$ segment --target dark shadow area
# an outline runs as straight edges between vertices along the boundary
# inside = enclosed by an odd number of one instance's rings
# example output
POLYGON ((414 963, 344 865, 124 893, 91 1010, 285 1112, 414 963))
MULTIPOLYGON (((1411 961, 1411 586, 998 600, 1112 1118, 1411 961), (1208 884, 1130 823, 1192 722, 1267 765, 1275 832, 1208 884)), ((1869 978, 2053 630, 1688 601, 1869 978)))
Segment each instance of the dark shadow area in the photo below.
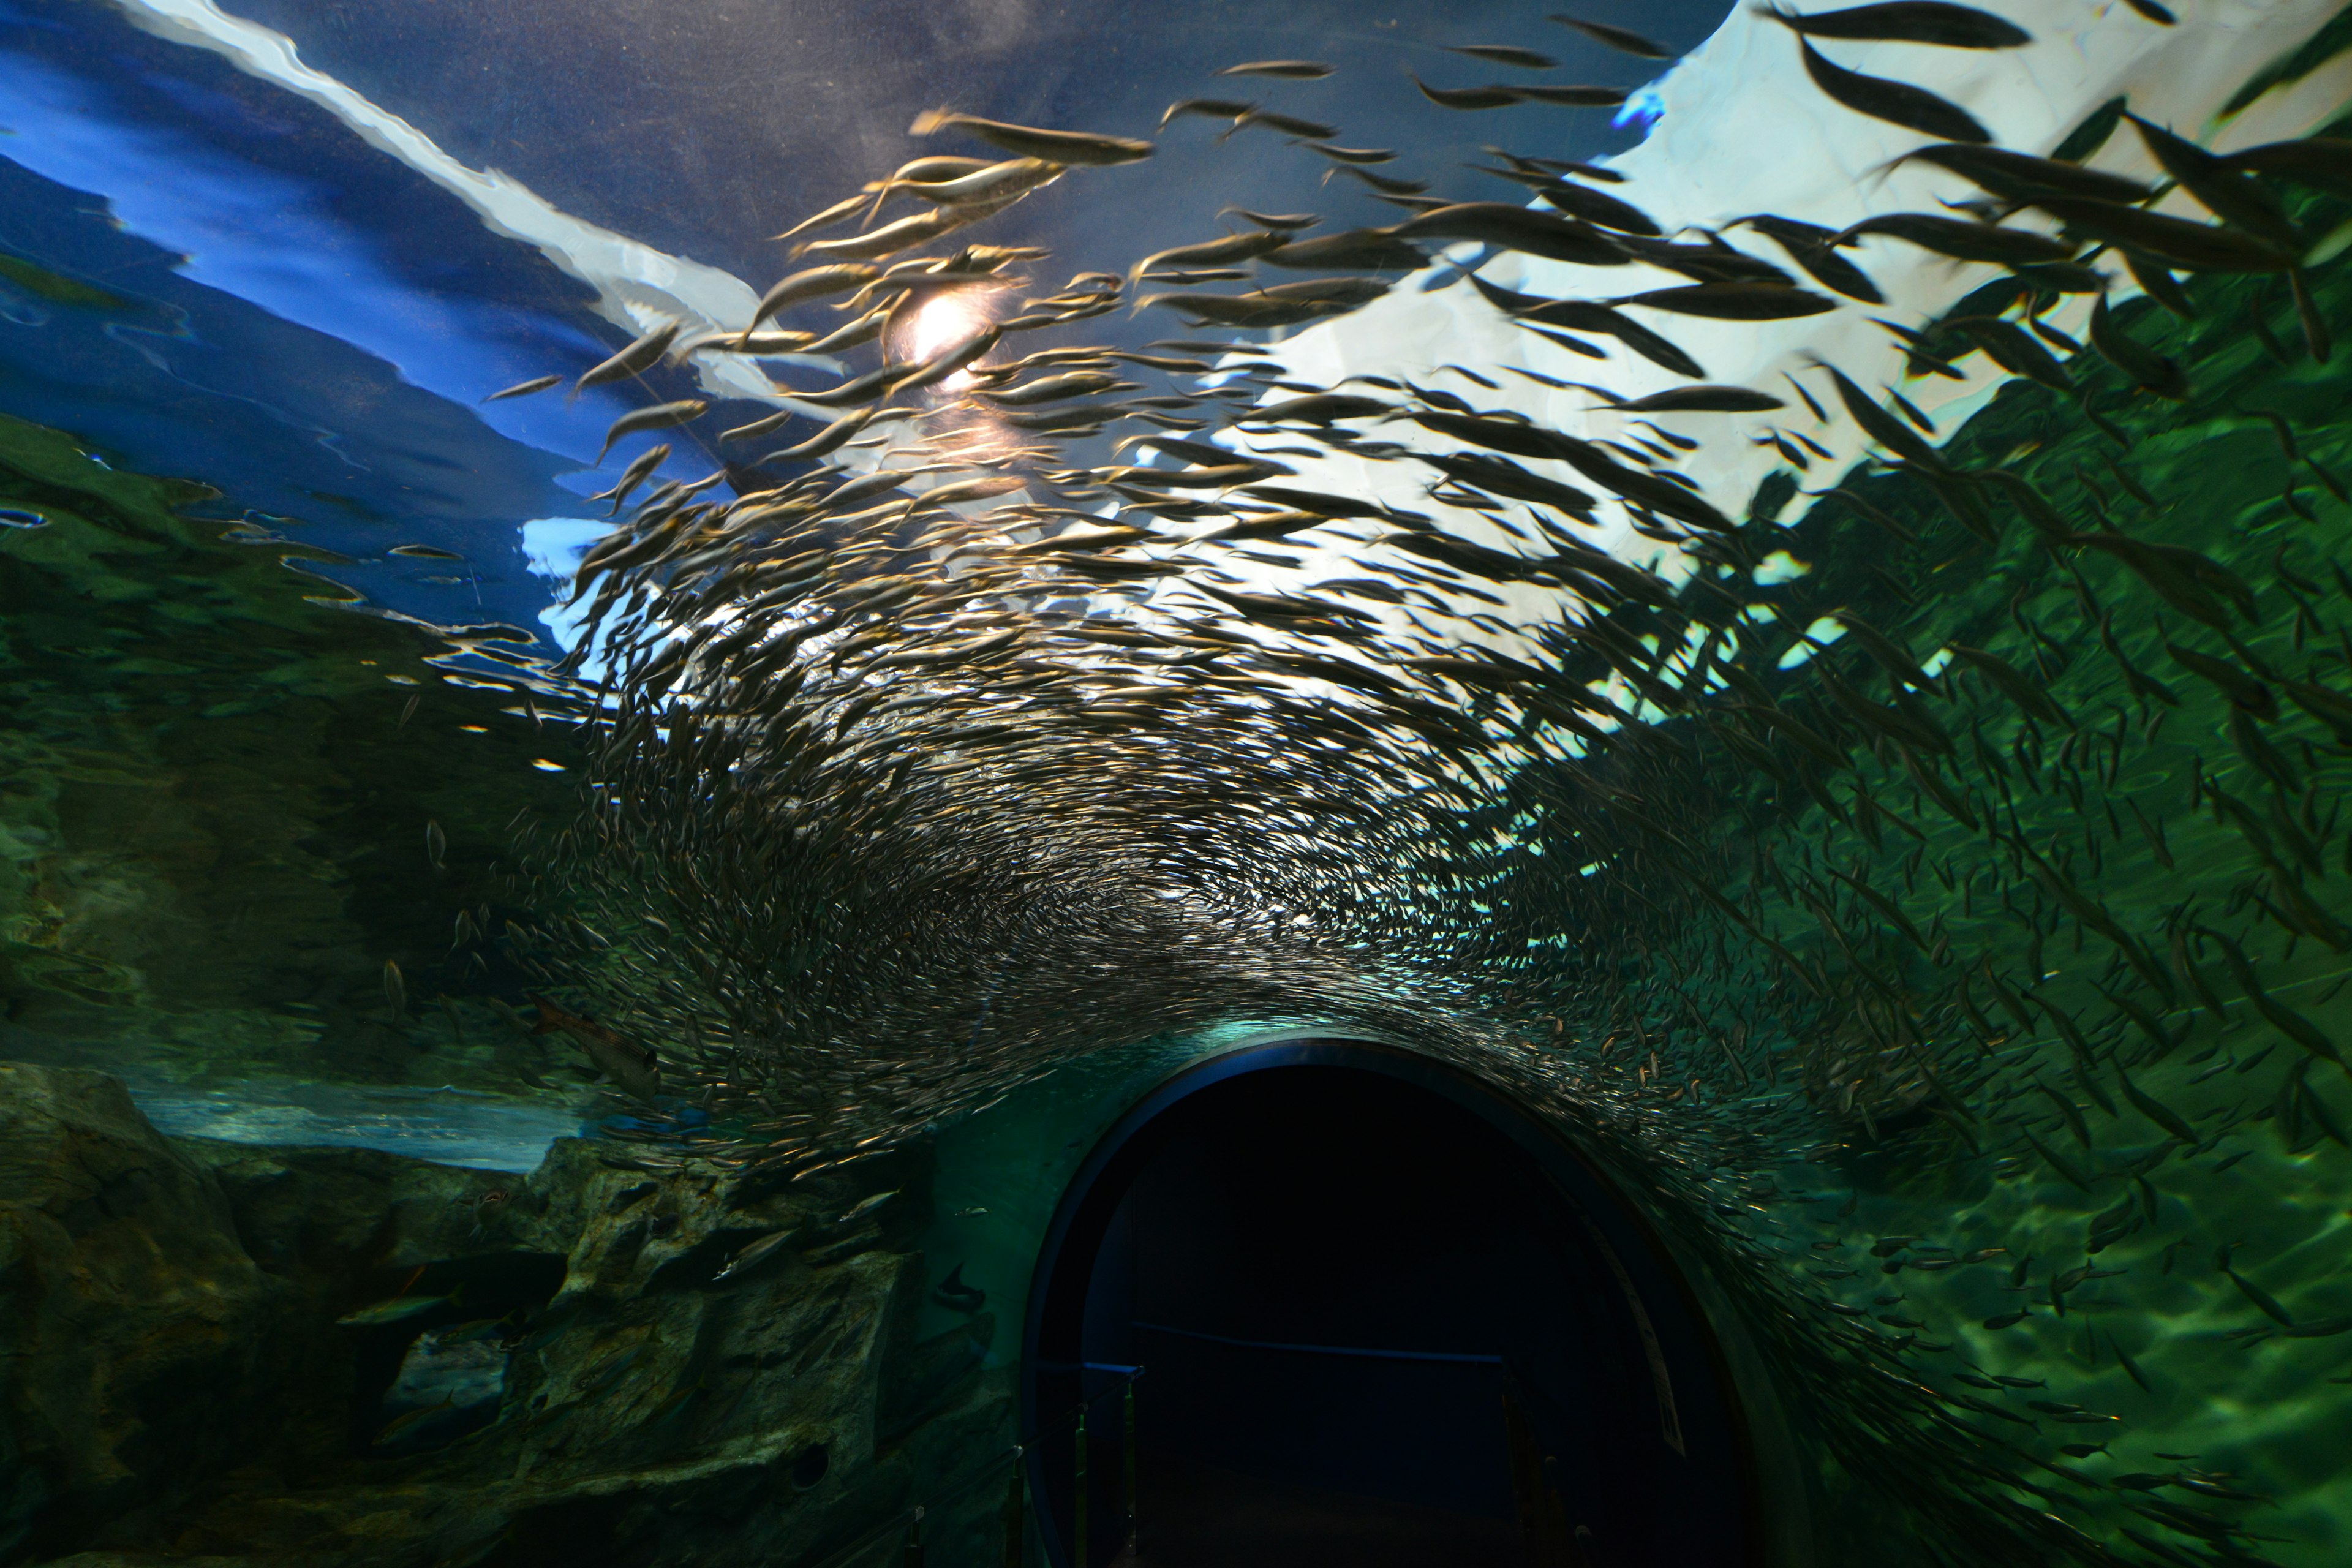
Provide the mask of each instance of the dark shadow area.
POLYGON ((1227 1075, 1171 1100, 1105 1145, 1083 1197, 1076 1192, 1039 1313, 1032 1406, 1038 1476, 1056 1542, 1074 1538, 1082 1492, 1088 1563, 1106 1563, 1129 1545, 1150 1568, 1252 1563, 1424 1565, 1736 1563, 1752 1560, 1750 1506, 1738 1428, 1707 1336, 1636 1223, 1587 1173, 1578 1184, 1509 1126, 1515 1112, 1366 1068, 1295 1062, 1227 1075), (1083 1482, 1068 1414, 1088 1400, 1083 1482))

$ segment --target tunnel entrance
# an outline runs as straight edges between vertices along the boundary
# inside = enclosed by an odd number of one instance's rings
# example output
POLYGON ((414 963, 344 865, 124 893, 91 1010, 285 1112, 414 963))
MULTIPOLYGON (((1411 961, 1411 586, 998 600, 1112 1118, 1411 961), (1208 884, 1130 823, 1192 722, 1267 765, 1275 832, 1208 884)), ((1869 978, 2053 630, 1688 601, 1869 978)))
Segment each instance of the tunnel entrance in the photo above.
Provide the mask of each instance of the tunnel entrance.
POLYGON ((1050 1563, 1173 1568, 1639 1568, 1759 1562, 1745 1434, 1707 1327, 1644 1224, 1587 1165, 1519 1110, 1470 1077, 1412 1054, 1351 1041, 1286 1041, 1217 1058, 1161 1086, 1106 1136, 1064 1198, 1032 1291, 1024 1394, 1033 1491, 1050 1563))

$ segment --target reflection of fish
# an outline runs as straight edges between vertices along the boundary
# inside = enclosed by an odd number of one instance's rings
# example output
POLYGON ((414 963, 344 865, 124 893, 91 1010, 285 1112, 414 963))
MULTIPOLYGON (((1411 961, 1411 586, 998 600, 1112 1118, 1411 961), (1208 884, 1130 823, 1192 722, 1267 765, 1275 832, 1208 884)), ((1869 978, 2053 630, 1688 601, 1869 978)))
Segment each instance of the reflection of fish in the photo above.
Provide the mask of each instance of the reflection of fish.
POLYGON ((653 1104, 661 1086, 660 1066, 655 1051, 592 1019, 568 1011, 535 994, 530 998, 540 1015, 532 1034, 560 1031, 570 1036, 600 1071, 625 1092, 646 1103, 653 1104))
POLYGON ((968 1314, 977 1313, 986 1305, 986 1291, 966 1284, 961 1279, 962 1266, 960 1262, 932 1290, 933 1300, 942 1306, 968 1314))

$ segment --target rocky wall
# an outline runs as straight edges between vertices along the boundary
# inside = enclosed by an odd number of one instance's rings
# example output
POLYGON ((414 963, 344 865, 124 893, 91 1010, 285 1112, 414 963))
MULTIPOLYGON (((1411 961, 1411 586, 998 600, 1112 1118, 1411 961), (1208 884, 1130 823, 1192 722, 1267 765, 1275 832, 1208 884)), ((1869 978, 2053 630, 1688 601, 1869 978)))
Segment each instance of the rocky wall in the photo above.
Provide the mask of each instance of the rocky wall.
POLYGON ((864 1177, 766 1189, 693 1163, 669 1170, 583 1140, 562 1141, 528 1178, 437 1165, 367 1150, 272 1147, 165 1138, 147 1124, 117 1081, 96 1071, 0 1063, 0 1563, 360 1565, 822 1563, 894 1560, 911 1506, 923 1502, 929 1563, 1001 1562, 1000 1513, 1013 1430, 1009 1378, 984 1366, 988 1321, 917 1340, 924 1260, 903 1246, 928 1213, 929 1169, 919 1152, 868 1163, 864 1177))

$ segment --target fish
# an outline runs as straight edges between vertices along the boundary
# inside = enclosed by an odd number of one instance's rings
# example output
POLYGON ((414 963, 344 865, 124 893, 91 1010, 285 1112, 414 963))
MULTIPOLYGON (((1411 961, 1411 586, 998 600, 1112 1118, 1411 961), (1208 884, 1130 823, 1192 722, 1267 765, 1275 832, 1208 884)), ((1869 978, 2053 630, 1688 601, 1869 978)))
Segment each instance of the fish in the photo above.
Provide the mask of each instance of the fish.
POLYGON ((2090 342, 2096 352, 2129 377, 2137 388, 2176 402, 2186 402, 2191 392, 2185 374, 2177 361, 2148 349, 2116 324, 2103 296, 2095 301, 2089 323, 2090 342))
POLYGON ((1229 236, 1216 239, 1171 247, 1152 254, 1135 263, 1128 274, 1130 280, 1142 279, 1167 268, 1211 265, 1246 260, 1276 251, 1289 242, 1286 234, 1269 227, 1229 236))
POLYGON ((1841 232, 1832 243, 1842 244, 1871 235, 1886 235, 1957 259, 2017 266, 2070 260, 2078 247, 2063 240, 2025 230, 2007 228, 1996 225, 1922 214, 1885 214, 1863 220, 1841 232))
POLYGON ((1608 399, 1609 405, 1622 413, 1673 412, 1757 413, 1779 409, 1787 406, 1784 399, 1746 387, 1700 384, 1674 388, 1630 400, 1608 399))
POLYGON ((1987 50, 2021 47, 2032 42, 2032 36, 2008 20, 1979 9, 1938 0, 1887 0, 1834 10, 1801 15, 1769 6, 1759 13, 1803 36, 1854 41, 1901 41, 1966 49, 1987 50))
POLYGON ((2259 237, 2119 204, 2068 195, 2037 195, 2028 204, 2057 218, 2065 228, 2126 249, 2127 258, 2143 252, 2172 268, 2199 272, 2286 272, 2293 264, 2292 253, 2259 237))
POLYGON ((560 374, 547 374, 531 378, 485 395, 479 400, 486 403, 529 395, 562 384, 564 378, 560 374))
POLYGON ((611 489, 586 498, 591 502, 608 500, 614 503, 607 515, 616 516, 627 497, 652 477, 672 454, 672 447, 666 442, 650 447, 632 461, 611 489))
POLYGON ((1837 233, 1822 226, 1767 215, 1750 215, 1734 221, 1767 235, 1781 246, 1807 274, 1832 291, 1866 303, 1884 303, 1884 295, 1861 269, 1836 253, 1837 233))
POLYGON ((1808 76, 1826 96, 1857 113, 1925 133, 1946 142, 1989 143, 1994 138, 1966 110, 1927 90, 1907 83, 1871 76, 1842 68, 1824 58, 1801 37, 1798 44, 1808 76))
POLYGON ((1159 127, 1162 132, 1173 120, 1181 116, 1192 115, 1232 121, 1238 121, 1260 107, 1255 102, 1229 100, 1187 99, 1171 103, 1163 112, 1159 127))
MULTIPOLYGON (((425 841, 428 863, 436 871, 444 869, 446 848, 446 837, 436 819, 428 819, 425 831, 425 841)), ((395 1012, 401 1010, 395 1005, 395 1012)))
POLYGON ((739 345, 747 344, 761 323, 794 305, 858 289, 882 277, 882 269, 869 262, 837 262, 804 268, 782 278, 761 296, 738 340, 739 345))
POLYGON ((1634 305, 1675 313, 1733 321, 1780 321, 1817 314, 1837 308, 1833 300, 1798 289, 1742 283, 1710 283, 1649 290, 1607 301, 1614 308, 1634 305))
POLYGON ((1276 111, 1254 109, 1239 118, 1225 134, 1229 136, 1244 129, 1262 125, 1312 142, 1326 142, 1338 134, 1338 128, 1330 124, 1276 111))
POLYGON ((866 210, 872 205, 866 195, 862 193, 837 202, 770 238, 778 241, 791 238, 803 232, 833 226, 866 210))
POLYGON ((444 1295, 421 1297, 401 1296, 357 1309, 340 1316, 336 1321, 338 1326, 366 1328, 380 1327, 402 1322, 425 1313, 457 1305, 464 1290, 461 1284, 444 1295))
POLYGON ((436 1404, 407 1410, 383 1425, 371 1440, 373 1447, 391 1446, 413 1437, 434 1419, 456 1412, 454 1391, 436 1404))
POLYGON ((1539 52, 1517 46, 1500 45, 1450 45, 1443 46, 1451 52, 1519 68, 1544 70, 1557 68, 1559 61, 1539 52))
POLYGON ((1443 108, 1458 110, 1480 110, 1507 107, 1524 101, 1522 93, 1515 89, 1499 86, 1446 89, 1432 88, 1414 74, 1408 73, 1423 97, 1443 108))
POLYGON ((1221 68, 1213 74, 1221 76, 1258 76, 1286 79, 1313 80, 1328 78, 1335 73, 1335 68, 1326 63, 1301 59, 1269 59, 1249 61, 1221 68))
POLYGON ((1135 163, 1150 158, 1155 151, 1151 143, 1129 138, 1031 128, 939 109, 919 114, 909 127, 909 135, 929 136, 946 131, 963 132, 1023 157, 1065 165, 1103 167, 1135 163))
POLYGON ((654 1104, 661 1087, 661 1066, 655 1051, 605 1026, 534 994, 529 998, 540 1016, 531 1031, 535 1035, 560 1032, 569 1036, 595 1067, 617 1087, 646 1104, 654 1104))
POLYGON ((1550 14, 1548 19, 1576 31, 1619 52, 1647 59, 1665 59, 1671 58, 1670 52, 1663 46, 1628 29, 1613 25, 1581 19, 1564 14, 1550 14))
POLYGON ((1615 266, 1628 259, 1622 248, 1601 231, 1574 220, 1500 203, 1453 203, 1419 214, 1386 231, 1396 237, 1454 240, 1475 240, 1542 258, 1582 265, 1615 266))
POLYGON ((714 1276, 714 1282, 726 1280, 751 1270, 793 1244, 799 1234, 797 1230, 787 1228, 768 1233, 740 1248, 714 1276))
POLYGON ((653 429, 671 428, 689 423, 708 411, 710 405, 707 400, 688 398, 651 405, 635 410, 614 421, 608 428, 597 458, 599 464, 614 443, 625 436, 653 429))
MULTIPOLYGON (((815 394, 839 418, 794 448, 781 398, 719 489, 642 479, 582 567, 580 607, 609 681, 559 668, 521 706, 576 714, 589 802, 530 851, 530 910, 485 949, 541 994, 598 996, 660 1050, 663 1090, 709 1121, 639 1116, 604 1134, 604 1161, 672 1181, 731 1171, 806 1197, 793 1248, 819 1270, 902 1240, 923 1217, 863 1165, 1118 1037, 1181 1039, 1234 1016, 1310 1017, 1414 1046, 1565 1115, 1708 1256, 1738 1261, 1743 1301, 1843 1453, 1871 1510, 1971 1523, 1956 1563, 2157 1553, 2116 1533, 2176 1507, 2194 1544, 2248 1542, 2213 1496, 2087 1463, 2117 1401, 2153 1443, 2211 1381, 2200 1357, 2140 1321, 2162 1291, 2228 1315, 2242 1354, 2324 1354, 2334 1322, 2305 1252, 2244 1226, 2284 1325, 2177 1244, 2217 1191, 2341 1155, 2332 1066, 2347 835, 2326 780, 2352 744, 2325 396, 2334 367, 2278 342, 2299 292, 2324 329, 2342 275, 2316 251, 2207 215, 2195 188, 2272 191, 2301 226, 2337 195, 2329 153, 2189 154, 2164 140, 2169 94, 2138 87, 2130 101, 2038 118, 1974 110, 2019 145, 1822 115, 1896 154, 1827 206, 1691 226, 1601 165, 1483 147, 1445 174, 1429 138, 1317 137, 1296 168, 1395 207, 1386 217, 1255 212, 1244 175, 1132 162, 1028 187, 1045 237, 1113 188, 1221 211, 1219 226, 1097 240, 1067 284, 1031 284, 1032 247, 977 247, 961 227, 808 301, 843 369, 815 394), (1396 358, 1357 336, 1423 299, 1464 329, 1396 358), (1732 375, 1755 325, 1785 313, 1788 361, 1732 375), (1121 305, 1200 323, 1136 349, 1121 305), (991 317, 911 340, 937 300, 991 317), (2032 1489, 2086 1486, 2081 1510, 2032 1489)), ((2033 62, 1989 11, 1787 1, 1753 33, 1778 68, 1868 45, 1876 78, 1831 77, 1871 109, 1936 119, 1944 82, 2033 62)), ((1006 146, 989 160, 913 160, 862 193, 964 219, 1055 160, 1006 146)), ((1458 105, 1622 101, 1500 52, 1458 105)), ((1228 130, 1329 129, 1268 98, 1180 100, 1228 130)), ((981 1310, 962 1263, 930 1301, 981 1310)), ((663 1389, 692 1405, 698 1368, 667 1368, 663 1389)))
POLYGON ((940 1305, 968 1315, 978 1313, 985 1307, 987 1298, 984 1290, 965 1283, 961 1278, 962 1264, 959 1263, 932 1290, 932 1299, 940 1305))
POLYGON ((2273 195, 2216 155, 2127 110, 2124 114, 2166 174, 2219 218, 2289 250, 2300 248, 2304 238, 2273 195))
POLYGON ((383 973, 383 985, 392 1020, 395 1026, 405 1018, 407 1011, 407 993, 404 976, 395 961, 386 959, 383 973))
POLYGON ((581 374, 572 385, 574 395, 592 386, 630 379, 658 363, 678 335, 682 325, 677 321, 663 321, 651 327, 618 352, 581 374))

